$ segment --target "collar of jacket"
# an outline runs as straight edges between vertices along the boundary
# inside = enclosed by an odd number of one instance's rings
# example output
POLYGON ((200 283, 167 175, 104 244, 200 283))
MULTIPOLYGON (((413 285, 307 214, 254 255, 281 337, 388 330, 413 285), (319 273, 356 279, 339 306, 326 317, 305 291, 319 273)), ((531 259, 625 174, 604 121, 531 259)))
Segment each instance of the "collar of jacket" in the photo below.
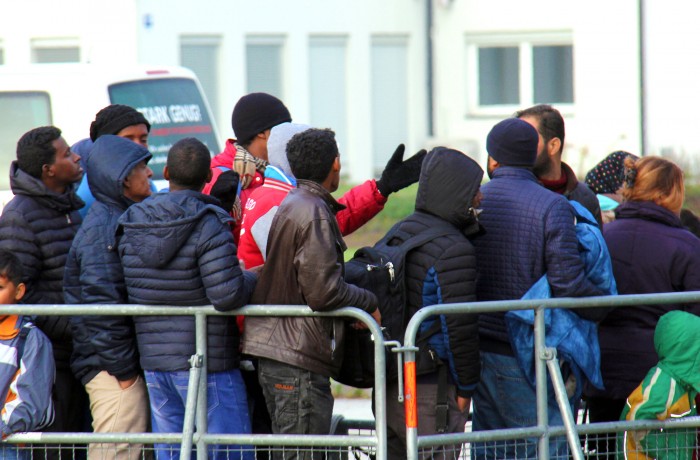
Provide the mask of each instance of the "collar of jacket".
POLYGON ((65 213, 77 210, 86 205, 76 193, 79 182, 75 183, 68 187, 63 194, 58 194, 48 189, 42 180, 36 178, 25 172, 19 168, 16 160, 11 163, 10 174, 10 183, 12 191, 16 195, 26 195, 32 197, 43 206, 65 213))
POLYGON ((500 166, 494 170, 492 174, 491 180, 502 179, 513 179, 530 180, 539 183, 539 181, 531 170, 526 168, 509 166, 500 166))
POLYGON ((625 202, 618 206, 615 210, 616 219, 635 218, 658 222, 673 227, 680 228, 684 228, 681 222, 680 217, 671 211, 657 204, 650 201, 632 201, 630 202, 625 202))
POLYGON ((319 183, 309 180, 297 179, 297 187, 308 191, 318 196, 323 199, 325 203, 329 206, 334 215, 337 212, 346 208, 345 206, 337 202, 333 196, 324 188, 319 183))

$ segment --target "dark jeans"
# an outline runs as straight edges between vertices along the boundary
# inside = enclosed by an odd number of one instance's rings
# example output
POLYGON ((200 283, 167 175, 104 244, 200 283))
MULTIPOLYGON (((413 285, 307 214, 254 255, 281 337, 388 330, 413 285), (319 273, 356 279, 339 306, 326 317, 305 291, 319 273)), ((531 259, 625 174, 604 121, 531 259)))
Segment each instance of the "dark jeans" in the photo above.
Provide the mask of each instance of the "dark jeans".
MULTIPOLYGON (((387 383, 387 448, 389 460, 402 460, 407 459, 406 442, 405 408, 403 403, 398 402, 398 382, 387 383)), ((419 376, 417 380, 418 412, 418 436, 437 434, 436 425, 436 408, 439 401, 438 388, 435 375, 419 376)), ((446 433, 464 433, 468 414, 468 407, 464 413, 459 410, 456 401, 456 387, 449 382, 446 387, 448 408, 446 433)), ((419 458, 426 459, 452 460, 460 458, 461 444, 436 447, 419 452, 419 458)))
MULTIPOLYGON (((272 421, 272 429, 275 434, 330 434, 334 400, 331 391, 329 378, 294 366, 271 360, 260 358, 258 362, 258 370, 259 380, 272 421)), ((306 459, 317 458, 309 450, 297 449, 292 448, 272 454, 275 459, 306 459)), ((318 454, 318 458, 322 458, 322 454, 318 454)))

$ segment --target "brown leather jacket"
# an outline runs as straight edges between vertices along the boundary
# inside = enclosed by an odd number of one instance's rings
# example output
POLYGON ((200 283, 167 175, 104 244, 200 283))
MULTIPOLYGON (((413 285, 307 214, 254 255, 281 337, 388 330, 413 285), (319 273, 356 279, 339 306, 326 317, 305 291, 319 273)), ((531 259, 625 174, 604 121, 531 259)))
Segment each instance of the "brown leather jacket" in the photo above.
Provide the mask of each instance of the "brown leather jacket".
MULTIPOLYGON (((373 293, 345 283, 343 253, 346 248, 334 215, 342 207, 320 184, 299 179, 297 188, 290 192, 280 206, 274 218, 268 239, 267 258, 251 301, 252 304, 307 305, 315 311, 326 311, 345 306, 354 306, 372 313, 377 307, 378 301, 373 293)), ((242 352, 255 356, 275 360, 330 377, 336 376, 339 371, 346 319, 337 318, 266 317, 246 317, 242 352)))

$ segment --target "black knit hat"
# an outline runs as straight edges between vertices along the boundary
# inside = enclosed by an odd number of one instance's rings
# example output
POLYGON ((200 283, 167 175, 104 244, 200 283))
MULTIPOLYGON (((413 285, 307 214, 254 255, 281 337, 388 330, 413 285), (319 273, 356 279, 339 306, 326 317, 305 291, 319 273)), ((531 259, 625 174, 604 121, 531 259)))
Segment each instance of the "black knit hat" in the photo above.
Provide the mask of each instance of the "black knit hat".
POLYGON ((500 164, 504 166, 533 167, 536 159, 539 137, 537 130, 527 122, 517 118, 508 118, 498 123, 492 128, 487 137, 487 143, 486 148, 489 155, 500 164))
POLYGON ((232 127, 238 143, 245 145, 250 141, 258 134, 266 130, 285 122, 291 122, 292 118, 288 110, 281 100, 267 93, 251 93, 240 98, 233 109, 232 118, 232 127))
POLYGON ((129 106, 117 104, 112 104, 102 109, 96 114, 95 118, 90 127, 90 137, 93 142, 102 135, 107 134, 117 135, 123 129, 127 127, 139 124, 145 124, 150 133, 151 125, 142 113, 129 106))

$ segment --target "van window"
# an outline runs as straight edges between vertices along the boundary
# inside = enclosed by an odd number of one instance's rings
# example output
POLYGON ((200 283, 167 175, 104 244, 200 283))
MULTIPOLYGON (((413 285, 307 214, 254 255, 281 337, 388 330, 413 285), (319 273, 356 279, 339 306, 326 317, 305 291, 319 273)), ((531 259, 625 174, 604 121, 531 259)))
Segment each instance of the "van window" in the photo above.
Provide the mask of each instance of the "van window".
POLYGON ((153 155, 149 165, 153 171, 155 179, 162 179, 162 172, 166 162, 168 150, 177 141, 186 137, 195 137, 204 143, 213 154, 219 153, 219 148, 208 110, 195 81, 185 78, 162 78, 128 82, 110 85, 108 89, 111 102, 115 104, 124 104, 135 108, 144 114, 151 124, 149 139, 149 149, 153 155))
POLYGON ((10 188, 8 170, 11 162, 16 159, 16 147, 18 139, 27 131, 26 126, 36 127, 52 125, 50 98, 47 92, 6 92, 0 91, 0 125, 3 129, 3 136, 0 136, 0 168, 4 173, 0 175, 0 190, 6 190, 10 188))

